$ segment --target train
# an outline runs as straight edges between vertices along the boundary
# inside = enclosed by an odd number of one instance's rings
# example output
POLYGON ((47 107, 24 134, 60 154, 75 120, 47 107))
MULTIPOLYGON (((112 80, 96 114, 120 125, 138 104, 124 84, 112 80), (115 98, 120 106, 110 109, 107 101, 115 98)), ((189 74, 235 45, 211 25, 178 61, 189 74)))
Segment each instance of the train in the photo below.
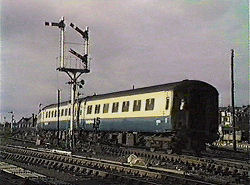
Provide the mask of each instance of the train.
MULTIPOLYGON (((171 153, 174 152, 179 153, 185 150, 199 152, 206 149, 206 143, 210 144, 218 139, 218 92, 215 87, 205 82, 196 80, 184 80, 176 82, 159 85, 103 94, 83 97, 78 99, 75 105, 74 120, 74 131, 78 133, 77 141, 86 140, 90 140, 95 136, 99 142, 120 144, 121 145, 134 146, 164 150, 171 153)), ((53 132, 54 131, 67 132, 70 126, 71 112, 71 105, 70 101, 65 101, 60 104, 59 115, 59 128, 57 123, 58 117, 58 104, 53 104, 43 107, 38 116, 37 125, 37 129, 40 130, 53 132)))

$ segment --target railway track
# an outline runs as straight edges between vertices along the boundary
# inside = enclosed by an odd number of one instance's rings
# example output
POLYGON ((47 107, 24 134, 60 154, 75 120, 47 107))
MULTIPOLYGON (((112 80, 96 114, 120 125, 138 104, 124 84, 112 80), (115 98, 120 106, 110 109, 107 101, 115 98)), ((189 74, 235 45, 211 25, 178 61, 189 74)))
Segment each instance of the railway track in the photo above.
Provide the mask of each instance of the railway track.
MULTIPOLYGON (((210 156, 198 157, 187 155, 181 155, 167 154, 158 151, 156 152, 147 151, 142 149, 111 146, 104 145, 100 145, 97 152, 93 149, 95 156, 99 156, 101 158, 108 158, 114 160, 114 159, 123 163, 124 163, 129 155, 133 154, 144 159, 147 162, 147 166, 159 167, 160 168, 165 168, 177 171, 181 171, 187 175, 191 176, 197 180, 205 181, 210 182, 215 182, 221 184, 233 183, 240 184, 248 184, 249 180, 248 170, 250 166, 246 161, 234 160, 222 158, 219 158, 214 155, 210 156)), ((81 147, 86 149, 90 146, 83 146, 81 147)), ((90 153, 87 151, 86 156, 90 153)), ((97 147, 94 144, 93 147, 97 147)))
POLYGON ((221 148, 216 146, 209 146, 206 151, 202 153, 205 156, 210 157, 214 157, 223 159, 231 159, 241 161, 250 159, 249 158, 249 150, 242 150, 237 148, 237 151, 235 151, 232 149, 221 148))
POLYGON ((208 181, 215 179, 222 180, 220 183, 226 181, 229 183, 237 183, 248 184, 249 180, 248 173, 250 166, 246 161, 234 161, 215 158, 207 157, 196 157, 188 155, 177 155, 146 151, 145 150, 122 148, 116 148, 109 146, 102 146, 102 152, 107 155, 118 156, 127 156, 131 154, 134 154, 141 157, 148 159, 149 165, 155 166, 159 166, 171 168, 178 169, 182 170, 186 172, 186 174, 191 174, 195 176, 197 175, 208 181))
POLYGON ((125 184, 198 184, 215 184, 196 179, 192 176, 186 175, 179 173, 167 173, 166 170, 159 168, 136 166, 131 167, 127 164, 115 161, 104 160, 93 158, 89 158, 81 156, 71 155, 65 155, 53 153, 44 152, 33 149, 11 146, 0 146, 1 151, 1 155, 5 155, 5 160, 10 161, 14 161, 28 164, 34 166, 38 166, 49 169, 66 172, 81 177, 82 175, 89 176, 98 177, 104 179, 110 179, 113 181, 121 182, 125 184))
POLYGON ((214 156, 212 157, 197 157, 189 155, 184 155, 166 154, 162 152, 152 152, 144 150, 139 149, 118 147, 106 146, 102 145, 101 147, 102 151, 106 153, 110 153, 112 155, 121 155, 119 156, 125 155, 134 154, 140 157, 143 157, 148 158, 153 160, 168 161, 172 161, 182 164, 180 163, 191 164, 198 164, 202 165, 210 163, 212 163, 216 166, 213 167, 222 167, 223 170, 223 166, 226 167, 230 168, 229 171, 232 171, 236 169, 239 169, 239 173, 243 173, 248 171, 248 169, 250 166, 247 162, 247 161, 232 160, 226 159, 219 159, 214 156))
POLYGON ((69 183, 65 183, 65 182, 54 179, 31 171, 5 162, 0 162, 0 175, 2 180, 2 177, 4 181, 2 182, 0 179, 0 184, 7 184, 14 185, 18 184, 33 185, 70 185, 69 183))

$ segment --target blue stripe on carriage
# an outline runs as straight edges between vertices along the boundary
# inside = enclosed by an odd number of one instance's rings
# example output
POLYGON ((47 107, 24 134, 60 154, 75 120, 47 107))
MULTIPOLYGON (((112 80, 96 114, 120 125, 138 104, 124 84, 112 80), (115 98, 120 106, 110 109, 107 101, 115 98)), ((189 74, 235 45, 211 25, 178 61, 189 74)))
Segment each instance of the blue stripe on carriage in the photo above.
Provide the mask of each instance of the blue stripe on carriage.
MULTIPOLYGON (((110 131, 137 132, 165 132, 168 130, 172 130, 172 127, 170 121, 170 117, 155 117, 153 118, 127 118, 121 119, 123 118, 115 119, 101 119, 100 121, 99 130, 102 131, 110 131)), ((93 124, 87 124, 85 120, 81 120, 81 127, 86 130, 93 130, 93 124)))
MULTIPOLYGON (((173 130, 172 129, 171 121, 170 117, 152 117, 148 118, 130 118, 108 119, 100 119, 99 131, 113 131, 132 132, 146 132, 161 133, 169 131, 173 130)), ((93 120, 92 123, 88 123, 89 121, 84 120, 80 120, 79 126, 81 129, 91 131, 89 130, 94 130, 93 125, 93 120)), ((57 128, 57 122, 51 122, 46 125, 42 124, 43 129, 52 130, 56 130, 57 128)), ((68 121, 61 121, 59 126, 60 130, 68 130, 69 128, 70 122, 68 121)))
MULTIPOLYGON (((49 122, 37 124, 37 128, 39 129, 50 130, 57 130, 57 121, 51 121, 53 122, 49 122)), ((59 126, 59 130, 68 130, 70 126, 70 121, 60 121, 59 126)))

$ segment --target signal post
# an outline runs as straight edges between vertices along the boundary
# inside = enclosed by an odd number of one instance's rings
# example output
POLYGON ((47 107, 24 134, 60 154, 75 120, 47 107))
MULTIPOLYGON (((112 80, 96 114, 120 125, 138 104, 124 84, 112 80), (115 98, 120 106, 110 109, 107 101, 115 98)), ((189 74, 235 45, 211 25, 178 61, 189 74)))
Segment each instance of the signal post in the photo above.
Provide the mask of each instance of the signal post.
POLYGON ((64 60, 64 33, 66 25, 64 22, 64 17, 62 17, 57 24, 57 22, 45 22, 45 26, 54 26, 59 28, 60 30, 60 64, 57 70, 61 72, 65 72, 69 77, 70 79, 71 80, 67 83, 71 85, 71 109, 70 116, 71 114, 69 133, 68 131, 70 142, 70 149, 74 149, 75 145, 74 136, 74 131, 76 127, 75 122, 75 113, 76 115, 75 106, 76 98, 78 95, 78 88, 82 88, 84 84, 84 80, 77 81, 82 74, 91 72, 90 71, 89 66, 89 59, 88 55, 89 51, 89 38, 88 34, 89 30, 87 26, 84 31, 79 28, 72 23, 70 23, 70 27, 72 28, 79 33, 82 37, 84 41, 84 53, 83 55, 70 48, 69 53, 70 53, 79 59, 80 59, 80 63, 79 67, 72 67, 68 65, 69 62, 66 63, 64 60))

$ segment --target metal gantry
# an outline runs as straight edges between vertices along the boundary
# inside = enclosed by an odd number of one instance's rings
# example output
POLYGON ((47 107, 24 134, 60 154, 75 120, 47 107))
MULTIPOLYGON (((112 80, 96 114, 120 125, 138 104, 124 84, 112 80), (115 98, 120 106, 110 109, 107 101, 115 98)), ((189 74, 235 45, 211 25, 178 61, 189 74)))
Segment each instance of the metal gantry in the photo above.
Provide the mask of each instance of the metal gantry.
POLYGON ((60 30, 60 64, 57 70, 61 72, 65 72, 69 77, 71 81, 67 83, 71 85, 71 111, 70 116, 71 114, 70 125, 69 133, 70 143, 70 148, 73 149, 74 147, 74 135, 75 123, 74 125, 75 117, 75 106, 76 98, 78 94, 78 87, 80 87, 81 88, 84 84, 84 80, 77 81, 82 74, 91 72, 90 71, 89 66, 89 60, 88 56, 89 50, 89 38, 88 34, 89 30, 87 26, 84 31, 82 30, 74 24, 70 22, 70 26, 80 34, 84 40, 84 53, 83 55, 70 48, 69 52, 81 60, 82 65, 79 66, 81 67, 70 67, 66 65, 65 66, 64 55, 64 33, 66 25, 64 22, 64 17, 62 17, 57 24, 57 22, 45 22, 45 26, 55 26, 59 28, 60 30))

